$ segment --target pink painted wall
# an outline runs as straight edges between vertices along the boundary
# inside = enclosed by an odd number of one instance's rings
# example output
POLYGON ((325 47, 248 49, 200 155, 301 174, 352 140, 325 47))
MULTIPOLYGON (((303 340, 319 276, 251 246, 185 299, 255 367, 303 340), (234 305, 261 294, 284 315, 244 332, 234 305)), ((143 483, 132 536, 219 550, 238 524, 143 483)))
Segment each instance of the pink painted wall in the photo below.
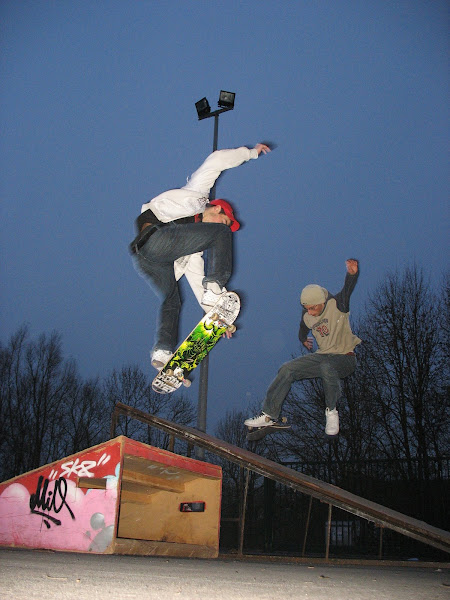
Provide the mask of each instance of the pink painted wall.
POLYGON ((116 511, 121 454, 121 443, 117 439, 105 444, 100 445, 0 484, 0 545, 21 547, 93 552, 104 552, 112 542, 116 525, 116 511), (106 478, 106 490, 82 489, 76 487, 77 477, 106 478))

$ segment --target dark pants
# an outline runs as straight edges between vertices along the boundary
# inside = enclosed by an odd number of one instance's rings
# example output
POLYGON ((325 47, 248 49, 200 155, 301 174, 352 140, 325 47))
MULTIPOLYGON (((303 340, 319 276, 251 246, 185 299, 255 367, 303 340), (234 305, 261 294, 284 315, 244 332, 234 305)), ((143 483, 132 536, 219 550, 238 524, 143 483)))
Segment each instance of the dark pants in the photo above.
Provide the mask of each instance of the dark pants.
POLYGON ((269 387, 261 410, 274 419, 278 419, 282 405, 290 389, 293 382, 305 379, 321 378, 323 383, 326 405, 330 410, 334 409, 341 395, 341 389, 340 380, 352 374, 356 367, 356 359, 354 355, 329 354, 321 354, 315 353, 303 356, 283 364, 280 368, 276 377, 269 387))
POLYGON ((179 317, 181 302, 178 285, 174 273, 174 261, 178 258, 206 250, 208 251, 207 270, 203 283, 210 282, 216 282, 223 288, 231 275, 232 263, 232 233, 229 227, 223 224, 211 223, 199 223, 179 224, 171 223, 157 230, 138 251, 136 255, 137 266, 141 273, 149 282, 162 301, 154 347, 172 352, 176 349, 179 317))

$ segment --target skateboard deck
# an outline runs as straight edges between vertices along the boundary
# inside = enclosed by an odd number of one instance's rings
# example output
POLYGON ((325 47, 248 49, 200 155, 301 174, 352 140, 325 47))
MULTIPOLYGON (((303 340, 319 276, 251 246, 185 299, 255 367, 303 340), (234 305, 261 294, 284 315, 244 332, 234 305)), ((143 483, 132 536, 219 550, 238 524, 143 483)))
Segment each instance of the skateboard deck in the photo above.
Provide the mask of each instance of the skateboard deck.
POLYGON ((188 378, 189 373, 195 369, 216 344, 227 330, 233 332, 237 329, 233 324, 240 312, 240 298, 235 292, 226 292, 219 300, 204 316, 187 337, 180 345, 171 358, 155 377, 152 383, 152 389, 158 393, 165 394, 173 392, 182 385, 189 387, 191 382, 188 378))
POLYGON ((265 426, 259 427, 248 427, 247 440, 250 441, 257 441, 263 439, 266 435, 288 429, 291 427, 287 423, 286 418, 282 418, 282 420, 272 425, 265 426))

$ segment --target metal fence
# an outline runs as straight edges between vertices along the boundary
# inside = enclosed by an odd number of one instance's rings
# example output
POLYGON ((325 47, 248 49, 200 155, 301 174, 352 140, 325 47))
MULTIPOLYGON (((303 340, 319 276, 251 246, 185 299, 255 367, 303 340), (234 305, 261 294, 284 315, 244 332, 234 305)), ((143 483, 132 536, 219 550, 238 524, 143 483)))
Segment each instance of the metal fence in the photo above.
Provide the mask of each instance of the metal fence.
MULTIPOLYGON (((243 543, 243 551, 249 553, 283 554, 304 557, 323 556, 326 547, 329 558, 374 558, 412 560, 447 560, 449 555, 390 530, 381 528, 366 520, 335 507, 332 511, 328 505, 273 481, 257 475, 250 478, 247 494, 243 543)), ((283 463, 290 468, 337 486, 445 530, 450 530, 450 512, 447 507, 450 494, 450 480, 449 475, 450 457, 429 458, 425 469, 418 458, 407 461, 383 460, 357 461, 339 464, 327 462, 293 462, 283 463), (427 472, 427 480, 420 478, 427 472)), ((221 549, 226 552, 236 547, 243 508, 242 496, 243 485, 230 485, 225 478, 224 484, 221 535, 221 549)))

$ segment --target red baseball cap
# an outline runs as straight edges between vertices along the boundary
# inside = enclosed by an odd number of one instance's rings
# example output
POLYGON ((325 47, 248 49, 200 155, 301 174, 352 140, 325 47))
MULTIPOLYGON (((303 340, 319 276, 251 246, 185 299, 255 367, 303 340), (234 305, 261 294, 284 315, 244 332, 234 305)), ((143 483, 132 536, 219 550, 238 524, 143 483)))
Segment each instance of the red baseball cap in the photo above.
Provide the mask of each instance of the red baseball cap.
POLYGON ((237 231, 240 227, 240 223, 236 219, 234 215, 233 210, 230 204, 226 200, 222 199, 218 199, 210 202, 210 204, 215 205, 220 205, 226 215, 230 218, 232 222, 230 228, 232 232, 237 231))

